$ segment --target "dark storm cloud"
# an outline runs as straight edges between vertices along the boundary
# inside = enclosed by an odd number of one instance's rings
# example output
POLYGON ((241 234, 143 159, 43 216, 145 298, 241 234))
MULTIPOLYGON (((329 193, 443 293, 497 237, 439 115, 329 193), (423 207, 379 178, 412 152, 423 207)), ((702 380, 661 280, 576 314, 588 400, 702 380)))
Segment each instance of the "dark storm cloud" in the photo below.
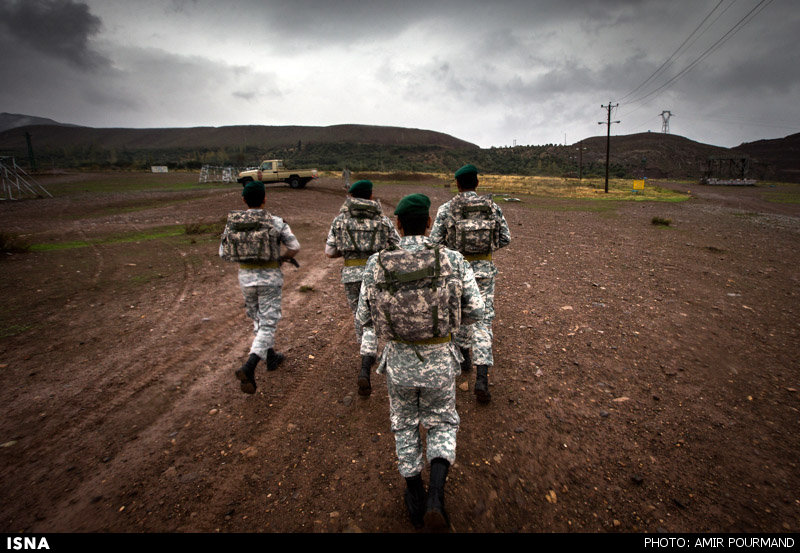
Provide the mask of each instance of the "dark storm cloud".
POLYGON ((100 31, 102 20, 91 14, 87 5, 69 0, 26 0, 22 1, 2 0, 0 4, 0 24, 5 30, 6 39, 15 51, 20 44, 25 45, 49 56, 65 60, 81 69, 94 69, 107 65, 109 60, 91 48, 90 39, 100 31))
POLYGON ((496 32, 504 27, 540 28, 550 24, 573 20, 585 21, 588 26, 607 26, 635 16, 641 6, 648 4, 648 0, 585 0, 581 2, 513 0, 499 0, 491 3, 480 0, 440 0, 436 2, 425 0, 375 0, 367 3, 362 0, 274 0, 268 3, 256 2, 251 5, 254 21, 269 27, 272 32, 299 43, 315 44, 321 37, 328 41, 357 43, 383 37, 390 38, 419 23, 425 23, 435 30, 437 26, 469 36, 491 30, 501 41, 504 35, 496 32))
POLYGON ((15 110, 69 121, 142 126, 286 122, 313 124, 363 122, 445 130, 485 146, 514 138, 531 143, 571 140, 600 133, 597 123, 606 116, 599 104, 621 101, 615 132, 632 132, 661 125, 656 115, 666 108, 679 114, 674 126, 693 138, 726 136, 718 124, 695 125, 690 114, 721 120, 731 113, 751 113, 768 122, 779 112, 796 121, 800 116, 794 100, 800 88, 799 55, 793 45, 800 14, 785 2, 773 2, 736 36, 683 78, 643 102, 630 101, 662 84, 726 31, 760 0, 725 0, 727 15, 661 78, 623 101, 623 97, 656 69, 716 4, 718 0, 585 0, 577 3, 563 0, 405 0, 241 0, 227 4, 209 0, 33 0, 29 2, 0 0, 0 43, 7 69, 18 77, 0 88, 0 103, 17 106, 15 110), (58 84, 57 94, 40 86, 41 75, 58 84), (364 92, 364 101, 352 101, 351 89, 364 92))

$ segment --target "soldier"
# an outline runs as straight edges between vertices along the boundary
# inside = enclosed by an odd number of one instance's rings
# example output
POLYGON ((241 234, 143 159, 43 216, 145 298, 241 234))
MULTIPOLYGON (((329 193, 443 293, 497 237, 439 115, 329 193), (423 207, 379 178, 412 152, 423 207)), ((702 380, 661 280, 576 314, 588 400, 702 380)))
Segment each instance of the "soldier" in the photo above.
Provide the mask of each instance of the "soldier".
POLYGON ((488 383, 489 368, 494 364, 492 351, 495 278, 497 270, 492 260, 492 252, 510 244, 510 230, 500 208, 491 200, 491 195, 479 196, 475 191, 478 184, 478 169, 469 163, 454 173, 459 194, 439 208, 430 235, 430 241, 460 251, 471 265, 485 304, 484 320, 475 324, 471 328, 465 327, 458 332, 455 339, 461 349, 464 360, 462 371, 470 371, 474 360, 477 369, 474 390, 477 400, 481 403, 488 403, 491 398, 488 383))
POLYGON ((399 471, 406 481, 405 501, 412 524, 417 528, 441 529, 449 527, 449 519, 444 507, 444 486, 449 468, 455 460, 456 436, 460 421, 456 408, 455 379, 460 372, 461 353, 452 341, 452 333, 462 324, 480 320, 483 315, 483 302, 470 266, 458 252, 428 243, 424 236, 431 225, 429 197, 419 194, 413 194, 402 199, 396 207, 397 225, 402 237, 399 248, 387 249, 372 255, 367 262, 356 317, 365 328, 374 327, 377 336, 388 340, 376 372, 385 374, 389 397, 391 426, 395 437, 399 471), (420 422, 427 430, 427 456, 430 463, 430 481, 427 499, 421 475, 423 468, 423 448, 419 428, 420 422))
MULTIPOLYGON (((326 242, 325 253, 329 258, 344 257, 344 265, 341 278, 350 307, 354 315, 357 309, 364 267, 370 255, 389 246, 395 246, 400 242, 400 238, 390 219, 382 213, 380 202, 372 199, 373 182, 367 180, 358 180, 348 190, 349 195, 331 225, 326 242)), ((358 393, 362 396, 369 396, 371 392, 370 372, 377 356, 377 342, 372 328, 364 329, 354 316, 356 336, 360 344, 360 352, 362 359, 358 380, 358 393)))
POLYGON ((280 266, 284 261, 292 260, 300 249, 300 245, 287 223, 265 210, 265 188, 262 182, 252 181, 243 185, 242 196, 248 210, 231 212, 221 239, 219 254, 223 259, 239 263, 238 279, 244 299, 247 316, 253 320, 255 337, 247 360, 235 373, 243 393, 254 394, 256 390, 255 369, 259 361, 264 359, 268 371, 275 370, 284 358, 283 354, 277 353, 273 350, 276 328, 281 316, 281 304, 283 276, 280 266), (281 255, 281 245, 285 246, 285 252, 281 255))

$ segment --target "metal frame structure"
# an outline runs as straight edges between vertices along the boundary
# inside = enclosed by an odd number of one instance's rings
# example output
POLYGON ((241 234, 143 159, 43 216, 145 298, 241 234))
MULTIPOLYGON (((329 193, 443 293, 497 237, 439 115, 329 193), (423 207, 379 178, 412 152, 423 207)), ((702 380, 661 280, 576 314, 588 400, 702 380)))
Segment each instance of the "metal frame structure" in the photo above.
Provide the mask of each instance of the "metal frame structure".
POLYGON ((225 167, 217 166, 204 165, 201 169, 199 177, 199 183, 218 182, 232 183, 237 181, 238 171, 233 167, 229 166, 225 167))
POLYGON ((701 179, 701 184, 722 185, 737 185, 752 186, 756 184, 756 180, 745 178, 750 168, 750 159, 746 157, 711 156, 707 160, 707 168, 705 174, 701 179))
POLYGON ((45 196, 54 197, 46 189, 17 164, 14 157, 9 157, 5 156, 0 158, 0 200, 13 200, 20 199, 26 196, 41 198, 45 196))

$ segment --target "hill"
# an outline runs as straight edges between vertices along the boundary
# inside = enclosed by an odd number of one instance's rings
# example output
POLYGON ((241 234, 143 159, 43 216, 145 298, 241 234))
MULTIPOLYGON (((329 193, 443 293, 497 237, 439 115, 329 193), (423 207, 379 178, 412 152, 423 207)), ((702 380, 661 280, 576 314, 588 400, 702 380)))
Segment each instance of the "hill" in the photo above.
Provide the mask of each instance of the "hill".
MULTIPOLYGON (((605 174, 606 136, 595 136, 571 145, 547 145, 481 149, 476 145, 440 132, 428 130, 365 125, 303 126, 235 126, 149 129, 80 127, 56 123, 19 126, 26 121, 42 121, 30 116, 3 114, 0 123, 16 125, 0 133, 0 155, 15 155, 23 164, 28 157, 25 133, 30 133, 36 159, 54 167, 140 169, 155 165, 166 165, 173 169, 198 169, 203 165, 244 167, 256 164, 262 159, 283 158, 289 167, 315 167, 321 170, 394 171, 449 172, 468 162, 477 164, 482 171, 499 174, 600 177, 605 174)), ((611 175, 615 177, 681 178, 698 179, 706 170, 709 157, 750 157, 749 178, 800 181, 800 133, 781 139, 753 142, 731 149, 701 143, 676 135, 647 132, 611 137, 611 175)))
MULTIPOLYGON (((626 167, 636 175, 646 176, 652 178, 700 176, 706 168, 707 159, 712 156, 725 156, 730 154, 727 148, 700 143, 678 135, 646 132, 641 133, 611 137, 611 157, 616 164, 626 167)), ((606 137, 598 136, 583 140, 584 159, 588 158, 596 163, 605 163, 606 137)), ((573 145, 577 150, 578 144, 573 145)))
POLYGON ((780 139, 761 140, 742 144, 732 149, 734 151, 755 159, 769 167, 769 178, 780 181, 795 182, 800 182, 800 132, 780 139))
MULTIPOLYGON (((680 136, 657 133, 640 133, 631 135, 611 136, 610 174, 615 177, 682 178, 698 178, 703 173, 708 156, 727 155, 728 149, 696 142, 680 136)), ((491 172, 510 172, 522 174, 543 174, 571 176, 601 176, 605 174, 606 149, 606 136, 595 136, 571 145, 519 146, 508 148, 494 148, 481 151, 482 158, 475 162, 491 172)))
POLYGON ((378 169, 405 170, 434 170, 442 166, 437 161, 448 151, 480 151, 478 146, 439 132, 417 129, 361 125, 337 125, 325 127, 291 126, 238 126, 148 129, 72 127, 55 124, 18 127, 0 133, 0 155, 13 155, 25 161, 28 157, 25 133, 30 133, 36 158, 54 166, 69 168, 146 168, 152 165, 166 165, 172 168, 199 169, 203 164, 240 167, 257 164, 260 160, 273 158, 284 159, 288 167, 313 166, 323 169, 341 170, 345 165, 353 170, 378 169))
MULTIPOLYGON (((35 146, 44 148, 89 147, 101 145, 107 149, 113 148, 134 150, 138 149, 241 148, 256 145, 266 148, 291 147, 301 143, 359 143, 389 145, 419 145, 440 146, 446 148, 479 148, 473 144, 442 133, 428 130, 361 125, 337 125, 325 127, 293 126, 239 126, 147 129, 74 127, 57 125, 38 125, 25 129, 35 137, 35 146)), ((19 128, 0 133, 0 150, 15 149, 24 145, 24 132, 19 128)))
POLYGON ((20 114, 13 114, 4 112, 0 114, 0 132, 15 128, 36 125, 50 125, 73 126, 75 125, 62 124, 51 119, 26 115, 20 114))

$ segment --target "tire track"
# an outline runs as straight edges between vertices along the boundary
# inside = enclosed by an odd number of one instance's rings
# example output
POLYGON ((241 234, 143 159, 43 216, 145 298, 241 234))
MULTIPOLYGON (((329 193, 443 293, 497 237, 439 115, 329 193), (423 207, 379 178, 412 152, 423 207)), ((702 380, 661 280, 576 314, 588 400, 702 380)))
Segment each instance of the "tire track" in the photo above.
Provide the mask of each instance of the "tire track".
MULTIPOLYGON (((287 358, 277 371, 265 374, 262 369, 257 377, 260 385, 256 396, 244 399, 245 404, 240 404, 242 408, 254 401, 271 403, 276 406, 269 410, 269 423, 266 428, 260 426, 257 434, 248 433, 240 446, 260 452, 281 452, 285 443, 289 426, 303 419, 305 409, 317 409, 323 406, 317 404, 319 396, 316 389, 321 386, 320 370, 330 377, 330 372, 327 367, 321 369, 319 362, 330 356, 324 353, 339 350, 350 338, 353 331, 350 325, 340 325, 330 336, 330 341, 324 348, 324 352, 315 349, 314 367, 306 366, 309 344, 298 335, 299 328, 296 324, 290 348, 286 350, 287 358), (264 392, 265 387, 272 391, 264 392)), ((246 459, 241 459, 237 457, 224 470, 225 474, 217 474, 204 491, 209 497, 204 509, 191 524, 192 528, 202 527, 209 528, 219 524, 218 514, 225 512, 230 504, 238 504, 251 486, 249 479, 250 470, 243 470, 243 465, 251 462, 246 459)), ((290 279, 301 283, 288 282, 291 291, 285 295, 282 307, 285 319, 299 321, 314 319, 311 310, 316 307, 307 300, 307 295, 298 291, 298 286, 316 286, 331 274, 333 266, 321 260, 298 278, 290 279)), ((245 417, 244 429, 250 428, 253 422, 245 417)), ((240 395, 237 382, 235 393, 240 395)), ((283 467, 287 465, 279 462, 276 466, 283 467)), ((270 457, 271 465, 277 460, 270 457)))
MULTIPOLYGON (((202 412, 197 406, 221 404, 235 413, 237 409, 247 412, 247 405, 255 401, 264 402, 264 394, 242 398, 231 367, 198 373, 198 367, 216 367, 221 359, 241 359, 241 351, 249 347, 251 337, 242 327, 240 302, 225 302, 228 306, 205 333, 218 337, 213 347, 195 354, 187 348, 180 349, 164 360, 166 367, 182 367, 192 363, 196 368, 188 371, 177 370, 181 378, 161 377, 159 371, 152 369, 143 371, 143 377, 128 385, 75 430, 76 437, 91 435, 95 426, 99 428, 113 419, 128 419, 126 412, 138 403, 148 402, 147 396, 186 380, 190 374, 199 375, 182 394, 171 398, 147 421, 135 440, 122 442, 113 456, 98 472, 61 500, 55 510, 69 513, 55 530, 99 530, 102 526, 86 526, 86 520, 102 521, 105 516, 103 506, 94 504, 86 499, 96 497, 104 490, 124 487, 126 482, 139 478, 140 472, 150 470, 146 459, 136 459, 136 452, 144 451, 156 452, 163 447, 169 435, 186 422, 197 421, 202 412)), ((299 416, 298 412, 307 397, 313 397, 312 388, 317 383, 315 371, 294 368, 300 359, 289 356, 282 369, 260 379, 284 393, 278 409, 270 411, 271 422, 269 434, 252 440, 254 447, 270 451, 276 441, 280 441, 287 423, 299 416)), ((283 305, 286 319, 302 320, 308 317, 304 294, 298 291, 297 280, 308 286, 315 286, 330 274, 331 268, 319 263, 303 274, 287 276, 287 291, 283 305)), ((247 486, 237 474, 221 477, 217 473, 209 486, 212 498, 208 513, 218 513, 231 499, 229 492, 231 479, 241 482, 233 490, 233 495, 247 486)), ((199 446, 205 452, 214 451, 214 437, 199 446)), ((345 326, 338 331, 337 341, 346 341, 349 328, 345 326)), ((226 277, 220 280, 220 288, 234 289, 226 277)), ((225 472, 236 471, 232 464, 225 472)), ((297 352, 303 345, 291 347, 297 352)), ((302 342, 295 338, 292 343, 302 342)), ((258 370, 263 375, 263 366, 258 370)))

